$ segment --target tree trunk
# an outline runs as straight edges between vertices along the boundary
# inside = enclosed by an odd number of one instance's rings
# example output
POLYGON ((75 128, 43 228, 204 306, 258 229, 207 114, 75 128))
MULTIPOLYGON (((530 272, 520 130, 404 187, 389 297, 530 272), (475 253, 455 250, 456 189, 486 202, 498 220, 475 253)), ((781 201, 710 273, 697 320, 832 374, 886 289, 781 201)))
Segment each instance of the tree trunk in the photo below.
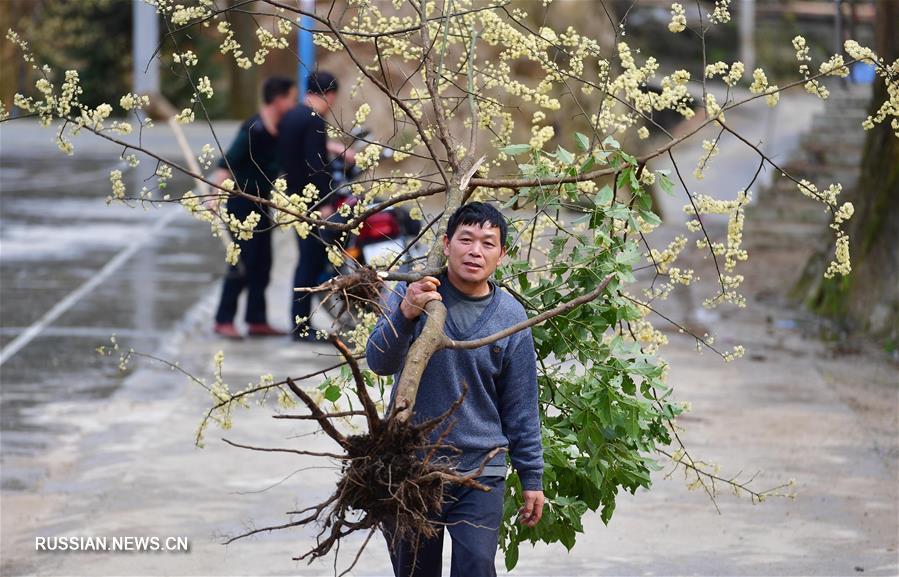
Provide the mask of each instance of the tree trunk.
MULTIPOLYGON (((259 96, 259 67, 255 65, 248 70, 241 69, 236 63, 230 53, 227 57, 229 65, 229 88, 228 116, 234 119, 245 119, 256 113, 259 96)), ((240 44, 244 56, 252 60, 258 44, 255 34, 257 24, 249 14, 231 13, 230 21, 235 34, 235 38, 240 44)), ((243 10, 251 11, 255 9, 255 4, 241 6, 243 10)), ((228 0, 230 4, 234 4, 237 0, 228 0)))
MULTIPOLYGON (((850 249, 853 269, 850 276, 813 283, 805 301, 815 311, 844 321, 852 329, 867 331, 895 342, 899 333, 899 226, 899 141, 887 119, 867 133, 858 183, 850 198, 855 208, 855 214, 849 223, 850 249)), ((899 58, 899 42, 892 25, 899 20, 899 4, 892 0, 881 0, 877 3, 876 36, 876 51, 888 64, 899 58)), ((873 114, 888 97, 883 79, 877 78, 868 114, 873 114)), ((806 280, 812 274, 820 274, 833 251, 832 245, 827 254, 814 256, 807 268, 806 280)))

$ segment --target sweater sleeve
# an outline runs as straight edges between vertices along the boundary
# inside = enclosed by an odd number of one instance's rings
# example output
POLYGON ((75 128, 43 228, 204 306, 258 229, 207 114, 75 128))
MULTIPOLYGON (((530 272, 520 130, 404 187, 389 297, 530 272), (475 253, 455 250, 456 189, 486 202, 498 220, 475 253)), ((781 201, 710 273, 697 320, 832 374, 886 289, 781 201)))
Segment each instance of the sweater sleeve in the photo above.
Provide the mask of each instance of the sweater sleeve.
POLYGON ((410 346, 417 320, 409 320, 402 313, 400 306, 406 291, 406 283, 402 282, 397 284, 395 290, 391 292, 384 307, 385 314, 380 317, 368 340, 366 348, 366 358, 369 368, 377 374, 385 376, 395 374, 402 365, 410 346))
POLYGON ((530 329, 522 330, 513 349, 505 360, 503 370, 497 382, 498 399, 503 432, 509 441, 510 457, 513 465, 519 476, 524 490, 542 490, 543 454, 538 404, 538 397, 536 355, 530 329))

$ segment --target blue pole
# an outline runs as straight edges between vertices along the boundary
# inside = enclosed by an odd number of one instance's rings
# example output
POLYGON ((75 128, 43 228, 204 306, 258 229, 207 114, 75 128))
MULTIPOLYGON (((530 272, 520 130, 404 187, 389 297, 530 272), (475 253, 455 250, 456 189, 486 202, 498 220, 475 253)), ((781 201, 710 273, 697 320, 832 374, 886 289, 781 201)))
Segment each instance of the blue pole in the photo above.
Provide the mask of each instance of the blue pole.
MULTIPOLYGON (((302 103, 308 86, 308 78, 311 72, 315 70, 315 49, 311 30, 314 24, 313 20, 305 15, 299 18, 300 27, 298 34, 298 43, 299 53, 298 72, 297 76, 299 89, 299 98, 302 103)), ((301 7, 306 12, 314 12, 314 0, 302 0, 301 7)))
POLYGON ((133 44, 132 67, 132 89, 135 93, 155 96, 160 94, 159 67, 159 58, 152 57, 159 41, 159 17, 154 8, 141 0, 132 0, 132 17, 133 21, 132 32, 133 44))

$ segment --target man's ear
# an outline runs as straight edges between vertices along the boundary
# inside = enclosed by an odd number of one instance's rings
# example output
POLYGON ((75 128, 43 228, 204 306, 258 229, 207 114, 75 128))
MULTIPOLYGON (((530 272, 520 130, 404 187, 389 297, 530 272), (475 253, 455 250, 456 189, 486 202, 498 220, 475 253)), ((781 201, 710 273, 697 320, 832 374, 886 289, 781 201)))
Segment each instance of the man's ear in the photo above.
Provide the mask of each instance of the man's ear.
POLYGON ((444 252, 444 256, 448 257, 449 255, 449 238, 445 233, 443 237, 444 252))

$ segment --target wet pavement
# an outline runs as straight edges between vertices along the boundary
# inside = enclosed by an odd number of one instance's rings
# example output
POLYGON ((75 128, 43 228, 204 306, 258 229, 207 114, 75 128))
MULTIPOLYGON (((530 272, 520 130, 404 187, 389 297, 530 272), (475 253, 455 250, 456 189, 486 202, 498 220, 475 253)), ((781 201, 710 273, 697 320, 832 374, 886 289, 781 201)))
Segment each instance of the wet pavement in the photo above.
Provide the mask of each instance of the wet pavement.
MULTIPOLYGON (((5 465, 13 456, 35 456, 68 431, 64 423, 40 420, 50 404, 105 400, 122 386, 123 378, 115 365, 94 351, 115 333, 142 351, 154 351, 193 304, 209 290, 223 267, 220 244, 209 236, 208 226, 196 221, 174 206, 146 210, 106 204, 110 169, 123 168, 126 183, 132 191, 145 176, 146 168, 129 169, 112 160, 70 158, 58 153, 36 158, 9 152, 11 143, 4 137, 0 174, 0 312, 2 323, 0 342, 3 346, 0 445, 5 465), (44 326, 40 320, 56 306, 59 313, 44 326), (79 292, 79 288, 94 280, 97 287, 79 292)), ((3 489, 29 489, 40 472, 3 466, 2 483, 3 489)), ((169 186, 186 191, 190 183, 177 177, 169 186)))

